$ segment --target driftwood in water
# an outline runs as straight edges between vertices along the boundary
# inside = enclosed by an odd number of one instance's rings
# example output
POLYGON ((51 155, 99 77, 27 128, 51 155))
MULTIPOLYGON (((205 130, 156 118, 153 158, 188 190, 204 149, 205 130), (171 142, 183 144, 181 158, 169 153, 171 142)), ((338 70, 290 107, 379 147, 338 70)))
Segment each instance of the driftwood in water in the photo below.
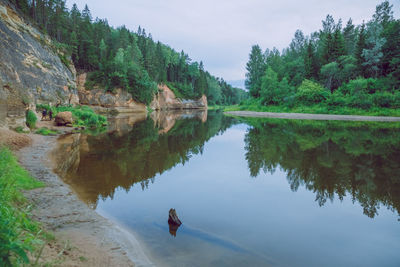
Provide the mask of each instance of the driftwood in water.
POLYGON ((176 233, 178 229, 182 223, 179 219, 175 210, 176 209, 170 209, 169 214, 168 225, 169 223, 169 231, 172 236, 176 236, 176 233))

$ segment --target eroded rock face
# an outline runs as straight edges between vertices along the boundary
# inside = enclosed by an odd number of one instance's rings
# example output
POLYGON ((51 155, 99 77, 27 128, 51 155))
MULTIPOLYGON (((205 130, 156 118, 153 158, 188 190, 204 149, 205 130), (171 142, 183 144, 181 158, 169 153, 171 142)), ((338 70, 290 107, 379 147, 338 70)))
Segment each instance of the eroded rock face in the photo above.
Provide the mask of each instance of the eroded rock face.
MULTIPOLYGON (((129 112, 146 112, 146 107, 144 104, 134 101, 131 94, 127 92, 120 89, 116 89, 115 93, 107 92, 103 89, 98 89, 86 90, 84 85, 86 81, 86 73, 78 75, 77 84, 80 104, 87 105, 96 106, 104 109, 104 111, 110 110, 114 110, 120 113, 129 112)), ((101 109, 98 111, 102 111, 101 109)))
POLYGON ((26 108, 34 109, 35 104, 41 103, 50 104, 55 104, 59 102, 63 104, 78 104, 78 97, 75 82, 75 69, 71 63, 68 67, 62 63, 58 54, 63 53, 54 48, 49 37, 42 34, 23 20, 9 3, 4 0, 0 0, 0 102, 5 102, 6 106, 0 110, 2 112, 6 111, 5 119, 0 120, 2 124, 15 120, 24 117, 26 108))
POLYGON ((155 96, 150 106, 154 110, 163 110, 186 109, 207 109, 207 99, 204 94, 200 99, 196 100, 183 100, 176 98, 175 94, 164 84, 160 84, 158 87, 158 92, 155 96))
POLYGON ((69 111, 64 111, 66 112, 61 112, 57 114, 55 118, 55 122, 57 126, 66 126, 70 125, 72 126, 73 121, 72 117, 72 113, 69 111))

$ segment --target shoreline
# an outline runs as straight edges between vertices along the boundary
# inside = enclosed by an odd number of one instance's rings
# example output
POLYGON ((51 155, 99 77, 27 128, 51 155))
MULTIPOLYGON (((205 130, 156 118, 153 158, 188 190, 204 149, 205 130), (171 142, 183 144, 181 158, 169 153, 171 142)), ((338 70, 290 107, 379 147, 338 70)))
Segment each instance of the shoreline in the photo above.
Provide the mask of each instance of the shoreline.
POLYGON ((305 120, 327 120, 350 121, 365 121, 388 122, 400 122, 400 117, 395 117, 373 116, 351 115, 341 115, 321 114, 299 113, 282 113, 266 112, 244 111, 227 111, 223 114, 245 117, 268 118, 288 119, 305 120))
POLYGON ((82 202, 68 185, 63 182, 61 178, 53 172, 51 160, 49 156, 50 152, 56 147, 58 136, 42 136, 29 134, 33 141, 31 145, 21 149, 16 153, 20 163, 34 178, 45 183, 46 187, 36 189, 24 192, 24 194, 33 205, 32 218, 42 224, 46 231, 52 231, 57 239, 65 240, 78 250, 87 261, 80 263, 80 266, 155 266, 145 254, 139 242, 131 232, 114 222, 102 216, 82 202))

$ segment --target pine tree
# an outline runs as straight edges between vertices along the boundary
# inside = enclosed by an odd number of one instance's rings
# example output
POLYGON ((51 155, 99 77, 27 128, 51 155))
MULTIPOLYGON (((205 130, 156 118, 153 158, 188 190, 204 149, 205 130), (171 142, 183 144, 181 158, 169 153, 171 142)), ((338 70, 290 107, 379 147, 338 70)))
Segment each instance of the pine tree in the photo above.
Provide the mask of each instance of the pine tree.
POLYGON ((349 55, 353 55, 355 47, 356 39, 356 32, 355 27, 352 22, 352 19, 350 18, 347 23, 345 28, 343 30, 343 34, 345 45, 345 50, 348 56, 349 55))
POLYGON ((323 53, 322 58, 324 63, 329 63, 333 61, 333 53, 332 55, 333 47, 333 38, 332 33, 328 32, 329 33, 326 33, 323 43, 323 53))
POLYGON ((256 98, 260 96, 261 84, 261 79, 264 74, 266 67, 262 53, 261 49, 258 45, 254 45, 251 50, 248 63, 246 65, 246 71, 247 69, 245 85, 246 87, 249 91, 251 96, 255 97, 256 98))
POLYGON ((305 78, 310 79, 317 79, 318 77, 318 67, 317 58, 314 51, 314 47, 311 40, 309 40, 307 46, 306 53, 304 57, 305 73, 305 78))
POLYGON ((363 51, 366 47, 366 41, 365 24, 363 23, 360 29, 360 31, 358 35, 358 38, 355 51, 355 57, 357 62, 357 66, 359 71, 361 75, 364 75, 364 68, 363 64, 365 61, 365 59, 363 57, 363 51))
POLYGON ((337 59, 341 56, 345 55, 345 42, 342 34, 340 28, 337 28, 334 33, 332 42, 331 55, 332 53, 331 60, 332 61, 337 61, 337 59))
POLYGON ((400 20, 395 20, 397 21, 390 22, 386 27, 382 34, 386 41, 382 48, 383 57, 382 60, 382 73, 385 75, 391 75, 397 82, 398 86, 400 86, 400 20))

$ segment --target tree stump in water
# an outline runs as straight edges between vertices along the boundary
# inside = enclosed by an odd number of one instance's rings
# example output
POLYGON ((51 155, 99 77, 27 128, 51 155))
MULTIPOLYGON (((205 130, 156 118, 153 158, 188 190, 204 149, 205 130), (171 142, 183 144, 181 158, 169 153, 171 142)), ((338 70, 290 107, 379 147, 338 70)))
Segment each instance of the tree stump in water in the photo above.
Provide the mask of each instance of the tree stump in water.
POLYGON ((171 224, 180 226, 182 224, 178 217, 175 209, 170 209, 169 212, 169 216, 168 223, 171 224))
POLYGON ((169 231, 172 236, 176 237, 176 233, 181 224, 182 224, 178 217, 176 212, 175 209, 170 209, 169 214, 168 225, 169 223, 169 231))

